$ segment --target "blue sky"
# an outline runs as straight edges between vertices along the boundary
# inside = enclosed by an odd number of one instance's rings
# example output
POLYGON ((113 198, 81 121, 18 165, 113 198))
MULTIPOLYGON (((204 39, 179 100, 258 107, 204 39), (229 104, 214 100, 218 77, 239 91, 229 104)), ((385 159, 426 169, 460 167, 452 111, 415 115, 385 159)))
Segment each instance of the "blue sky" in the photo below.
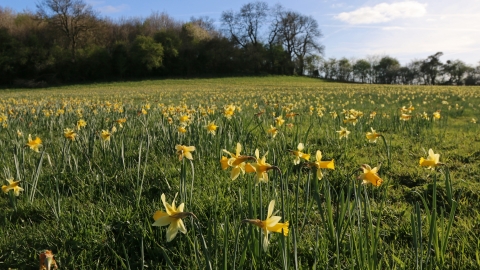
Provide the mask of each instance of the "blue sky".
MULTIPOLYGON (((442 60, 459 59, 471 65, 478 65, 480 60, 480 0, 320 0, 297 0, 293 1, 263 0, 271 6, 279 3, 286 8, 314 17, 318 22, 324 37, 320 40, 325 47, 325 57, 358 59, 373 55, 389 55, 397 58, 403 65, 414 59, 422 59, 439 51, 443 52, 442 60)), ((103 15, 111 18, 132 17, 146 17, 153 12, 165 12, 177 20, 188 21, 190 17, 208 16, 217 22, 222 12, 228 10, 238 11, 242 5, 254 1, 242 0, 136 0, 85 0, 103 15)), ((0 6, 7 7, 19 12, 26 9, 34 11, 36 1, 18 0, 0 0, 0 6)))

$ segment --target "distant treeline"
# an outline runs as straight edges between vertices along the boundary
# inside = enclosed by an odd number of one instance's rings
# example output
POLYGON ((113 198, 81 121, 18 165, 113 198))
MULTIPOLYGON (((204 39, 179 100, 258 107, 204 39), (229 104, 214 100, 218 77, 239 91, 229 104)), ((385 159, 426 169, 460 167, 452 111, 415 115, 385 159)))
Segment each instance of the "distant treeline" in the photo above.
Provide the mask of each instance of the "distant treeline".
POLYGON ((440 58, 443 54, 441 51, 429 56, 425 59, 413 60, 408 64, 404 66, 400 65, 398 60, 389 56, 370 56, 365 59, 355 60, 350 60, 346 58, 338 59, 333 58, 327 59, 320 59, 318 65, 321 76, 327 79, 348 82, 391 84, 422 84, 433 85, 437 84, 452 85, 480 85, 480 64, 476 67, 469 66, 460 60, 448 60, 444 63, 440 62, 440 58))
POLYGON ((316 20, 294 11, 285 10, 281 5, 270 7, 264 2, 254 2, 243 5, 239 11, 223 11, 218 28, 210 17, 193 17, 187 22, 178 21, 166 14, 155 12, 145 18, 125 18, 117 20, 103 18, 82 0, 41 0, 35 12, 16 13, 5 7, 0 7, 0 84, 24 87, 40 87, 55 84, 64 83, 168 77, 281 74, 286 75, 304 75, 322 77, 333 80, 372 83, 434 84, 438 83, 459 84, 474 84, 479 81, 480 67, 470 67, 458 60, 441 63, 439 59, 441 53, 430 56, 425 60, 414 61, 403 68, 397 60, 388 56, 373 56, 363 60, 352 61, 345 58, 339 60, 322 58, 324 49, 318 40, 322 35, 316 20))

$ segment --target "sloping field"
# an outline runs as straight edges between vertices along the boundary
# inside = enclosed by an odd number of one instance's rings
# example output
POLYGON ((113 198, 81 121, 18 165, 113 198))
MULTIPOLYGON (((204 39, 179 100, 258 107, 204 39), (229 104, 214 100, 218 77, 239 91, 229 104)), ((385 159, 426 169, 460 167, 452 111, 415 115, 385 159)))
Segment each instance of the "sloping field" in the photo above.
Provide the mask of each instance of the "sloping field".
POLYGON ((39 262, 55 264, 61 269, 311 269, 435 269, 474 269, 480 267, 480 214, 480 138, 479 131, 480 87, 373 85, 330 83, 315 79, 296 77, 246 77, 240 78, 166 80, 67 86, 36 90, 18 89, 0 91, 0 149, 3 192, 0 197, 0 269, 36 269, 39 262))

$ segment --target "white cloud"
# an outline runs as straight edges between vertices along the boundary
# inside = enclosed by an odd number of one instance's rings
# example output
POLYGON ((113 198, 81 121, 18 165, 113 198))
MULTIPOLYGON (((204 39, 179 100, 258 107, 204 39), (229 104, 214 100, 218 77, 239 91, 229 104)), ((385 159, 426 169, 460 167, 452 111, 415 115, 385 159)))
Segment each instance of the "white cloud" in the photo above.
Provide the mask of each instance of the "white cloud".
POLYGON ((114 6, 110 5, 98 7, 96 9, 103 13, 107 13, 108 14, 121 12, 129 8, 129 6, 125 4, 121 4, 121 5, 114 6))
POLYGON ((418 2, 414 1, 405 1, 390 4, 386 3, 382 3, 371 7, 363 7, 353 11, 349 12, 343 12, 334 17, 338 20, 346 22, 350 24, 369 24, 389 21, 400 18, 423 17, 426 13, 426 4, 422 4, 418 2))
POLYGON ((401 30, 405 30, 405 28, 404 27, 393 26, 389 27, 383 27, 380 29, 388 31, 401 30))

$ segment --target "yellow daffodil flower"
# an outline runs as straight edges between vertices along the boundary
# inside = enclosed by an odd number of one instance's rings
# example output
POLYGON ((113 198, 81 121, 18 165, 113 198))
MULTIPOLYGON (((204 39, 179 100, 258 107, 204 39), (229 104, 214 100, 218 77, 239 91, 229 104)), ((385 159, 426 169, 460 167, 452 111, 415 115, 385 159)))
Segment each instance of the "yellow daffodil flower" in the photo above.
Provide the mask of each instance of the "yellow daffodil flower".
POLYGON ((407 121, 411 119, 412 117, 413 116, 408 114, 402 113, 400 117, 400 120, 407 121))
POLYGON ((349 134, 352 133, 345 128, 344 127, 340 127, 340 130, 335 132, 339 133, 339 137, 340 139, 345 138, 347 139, 349 134))
POLYGON ((5 122, 8 120, 8 116, 3 113, 1 114, 0 115, 0 123, 5 122))
POLYGON ((77 121, 77 129, 80 130, 81 128, 86 126, 87 125, 86 121, 85 121, 82 119, 81 119, 77 121))
POLYGON ((430 169, 435 169, 433 168, 439 165, 443 165, 439 161, 440 154, 435 154, 432 149, 429 149, 428 153, 429 155, 426 160, 422 156, 420 159, 420 163, 419 161, 420 166, 427 167, 430 169))
POLYGON ((377 138, 381 136, 381 134, 377 133, 373 128, 372 126, 371 129, 372 132, 367 132, 366 134, 366 138, 370 141, 368 142, 375 143, 376 143, 377 139, 377 138))
POLYGON ((406 106, 402 106, 402 108, 400 108, 401 112, 407 114, 407 113, 411 113, 414 109, 415 108, 411 105, 407 108, 406 106))
POLYGON ((64 131, 64 137, 69 140, 74 141, 75 141, 75 139, 77 135, 73 130, 69 128, 65 128, 64 131))
POLYGON ((122 128, 123 128, 123 124, 126 123, 127 119, 125 118, 121 118, 115 121, 118 125, 119 123, 119 127, 122 128))
POLYGON ((185 134, 187 131, 185 127, 183 126, 179 126, 177 129, 178 132, 182 134, 185 134))
POLYGON ((291 112, 290 112, 286 114, 286 118, 292 118, 300 114, 292 112, 291 112))
POLYGON ((25 145, 31 148, 30 149, 36 152, 39 152, 39 147, 42 146, 42 142, 40 138, 38 137, 37 136, 35 140, 32 140, 32 138, 30 134, 29 133, 28 139, 28 143, 25 145))
POLYGON ((166 212, 159 210, 154 213, 153 218, 155 221, 151 226, 165 226, 169 225, 166 235, 167 243, 173 240, 179 231, 184 234, 188 233, 182 219, 188 216, 196 217, 193 213, 187 212, 183 212, 184 207, 184 203, 180 204, 177 208, 175 205, 175 201, 176 195, 171 205, 167 203, 165 198, 165 194, 161 194, 161 199, 166 210, 166 212))
POLYGON ((233 105, 229 105, 224 108, 224 116, 228 119, 230 120, 234 114, 236 108, 237 107, 233 105))
POLYGON ((334 170, 335 169, 334 165, 334 161, 333 159, 330 161, 322 161, 322 154, 320 150, 317 150, 316 155, 316 161, 310 164, 316 167, 317 172, 316 170, 317 179, 320 180, 323 178, 323 174, 321 170, 319 169, 330 169, 334 170))
POLYGON ((276 127, 277 126, 279 127, 283 125, 285 121, 282 116, 279 116, 275 118, 276 127))
POLYGON ((358 121, 358 120, 355 116, 351 115, 347 117, 343 120, 343 122, 344 124, 351 123, 355 126, 358 121))
POLYGON ((278 129, 276 127, 272 126, 269 127, 271 128, 267 130, 267 134, 268 133, 272 135, 272 138, 275 138, 278 133, 278 129))
POLYGON ((228 161, 230 159, 224 156, 223 155, 220 161, 222 170, 226 170, 229 166, 228 161))
POLYGON ((375 186, 377 186, 377 187, 381 185, 383 181, 384 180, 380 178, 377 173, 380 167, 375 167, 372 169, 369 165, 365 164, 363 165, 362 166, 363 172, 358 178, 359 180, 363 180, 362 184, 365 184, 370 183, 375 186))
POLYGON ((261 158, 259 156, 259 151, 257 148, 255 152, 256 159, 256 163, 251 164, 252 168, 254 168, 256 173, 256 177, 257 183, 260 182, 268 182, 268 176, 267 172, 268 170, 276 168, 276 167, 266 163, 266 156, 268 152, 261 158))
POLYGON ((291 151, 296 158, 294 160, 294 164, 296 165, 300 163, 301 161, 301 159, 303 159, 307 161, 310 159, 310 154, 306 154, 302 152, 304 148, 304 144, 303 143, 299 143, 297 147, 297 151, 293 150, 294 151, 291 151))
POLYGON ((192 156, 191 152, 195 151, 195 146, 188 146, 180 145, 176 145, 177 155, 179 156, 179 160, 182 160, 183 158, 184 157, 190 160, 193 160, 193 156, 192 156))
POLYGON ((263 248, 266 252, 268 247, 269 243, 268 236, 270 232, 283 233, 284 236, 288 236, 289 228, 288 230, 289 225, 288 221, 284 223, 278 222, 283 218, 280 216, 274 216, 273 213, 275 202, 276 201, 272 200, 269 205, 268 210, 267 217, 265 220, 253 219, 246 219, 241 222, 252 224, 260 228, 264 237, 263 242, 263 248))
POLYGON ((216 131, 218 127, 214 122, 211 122, 206 126, 207 132, 208 133, 214 136, 215 134, 216 136, 216 131))
POLYGON ((437 111, 433 113, 433 119, 435 120, 439 120, 441 117, 440 111, 437 111))
POLYGON ((234 180, 241 174, 239 173, 245 173, 245 163, 246 161, 251 159, 253 160, 254 158, 250 156, 240 155, 242 148, 241 143, 237 143, 236 148, 236 153, 234 154, 224 149, 223 148, 223 152, 227 153, 230 157, 231 158, 224 157, 220 160, 222 167, 223 170, 227 169, 228 167, 232 167, 231 175, 231 179, 234 180))
POLYGON ((20 192, 21 191, 25 190, 19 186, 20 181, 14 181, 13 177, 8 179, 5 180, 9 183, 8 185, 4 185, 2 186, 2 190, 4 193, 8 193, 11 190, 13 190, 15 196, 19 196, 20 192))
POLYGON ((104 142, 109 141, 110 141, 111 136, 112 134, 107 130, 102 130, 101 134, 101 138, 102 138, 104 142))
POLYGON ((188 115, 182 115, 181 117, 180 115, 179 122, 182 124, 188 124, 190 121, 190 116, 188 115))

